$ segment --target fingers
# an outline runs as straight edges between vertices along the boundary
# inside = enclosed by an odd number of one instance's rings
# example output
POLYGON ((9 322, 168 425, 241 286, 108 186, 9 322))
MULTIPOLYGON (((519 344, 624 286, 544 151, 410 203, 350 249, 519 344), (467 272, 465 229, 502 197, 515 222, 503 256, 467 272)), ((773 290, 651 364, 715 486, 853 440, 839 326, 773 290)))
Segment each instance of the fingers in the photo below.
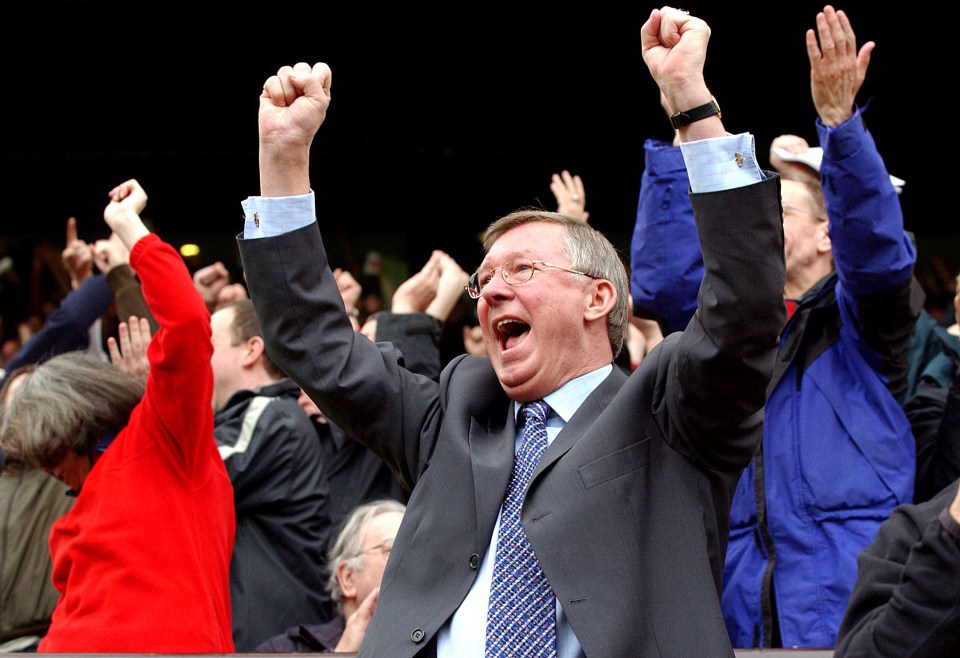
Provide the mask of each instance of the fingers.
POLYGON ((779 147, 792 153, 802 153, 809 150, 809 144, 805 139, 796 135, 787 134, 776 137, 771 144, 771 153, 779 147))
POLYGON ((151 337, 151 331, 148 319, 131 315, 128 322, 119 322, 117 331, 118 339, 111 336, 107 338, 107 348, 112 365, 118 369, 145 381, 149 372, 149 364, 146 357, 146 353, 151 337))
POLYGON ((120 202, 130 194, 131 188, 130 181, 128 180, 118 185, 111 190, 108 194, 112 201, 120 202))
POLYGON ((249 298, 247 291, 244 285, 236 283, 226 285, 217 293, 216 302, 218 306, 240 300, 249 298))
POLYGON ((805 36, 805 42, 809 61, 812 68, 818 65, 822 58, 821 50, 818 45, 816 33, 813 29, 808 29, 805 36))
MULTIPOLYGON (((121 322, 118 326, 118 333, 121 358, 132 354, 131 347, 131 335, 129 329, 129 324, 125 322, 121 322)), ((135 323, 136 318, 131 318, 131 324, 135 323)))
POLYGON ((77 229, 77 222, 75 217, 69 217, 67 221, 66 234, 66 245, 69 246, 78 238, 77 229))
POLYGON ((118 326, 119 345, 121 354, 126 357, 136 357, 145 353, 147 347, 152 337, 152 333, 148 319, 130 315, 128 322, 120 322, 118 326))
POLYGON ((850 21, 843 11, 835 11, 832 6, 826 5, 823 11, 818 13, 816 21, 822 55, 824 57, 840 57, 855 56, 856 40, 850 21))
POLYGON ((311 72, 322 78, 318 81, 325 92, 329 91, 330 81, 329 68, 325 64, 319 63, 312 67, 302 61, 293 66, 284 66, 280 68, 275 76, 271 76, 264 85, 264 92, 268 94, 275 104, 279 106, 291 106, 302 93, 304 86, 311 78, 311 72))
POLYGON ((553 174, 551 180, 551 190, 557 198, 558 203, 568 199, 574 203, 584 204, 585 190, 581 177, 578 175, 571 175, 569 171, 564 170, 559 174, 553 174))
POLYGON ((659 9, 654 8, 641 28, 641 51, 644 55, 645 62, 647 52, 656 47, 661 45, 659 37, 661 18, 661 13, 659 9))
MULTIPOLYGON (((114 337, 110 336, 107 340, 108 350, 110 359, 113 366, 122 369, 123 358, 118 348, 117 341, 114 337)), ((119 326, 123 327, 123 322, 119 326)))
POLYGON ((826 12, 819 12, 816 17, 817 30, 819 38, 821 51, 828 51, 832 54, 835 46, 827 21, 826 12))
POLYGON ((283 66, 278 72, 278 77, 280 84, 280 88, 283 100, 283 105, 292 105, 298 95, 291 79, 293 72, 293 67, 289 66, 283 66))
POLYGON ((855 44, 852 30, 848 20, 846 25, 847 29, 845 30, 841 19, 841 15, 846 18, 842 13, 835 11, 833 7, 828 5, 824 9, 824 13, 829 31, 829 38, 838 56, 846 56, 853 55, 852 49, 855 44))
POLYGON ((856 37, 849 19, 843 10, 839 10, 835 12, 835 27, 833 31, 837 42, 843 41, 849 50, 848 54, 853 54, 852 50, 855 46, 856 42, 856 37))
POLYGON ((115 267, 128 262, 129 256, 128 252, 126 248, 115 234, 109 239, 105 239, 97 240, 93 247, 93 254, 94 260, 98 268, 105 274, 115 267))
POLYGON ((141 337, 144 345, 148 345, 152 337, 152 332, 149 320, 146 318, 140 318, 139 322, 141 337))
POLYGON ((195 283, 205 286, 210 286, 219 280, 227 279, 229 275, 224 265, 221 261, 217 261, 212 264, 196 271, 194 275, 194 279, 195 283))
POLYGON ((432 276, 439 276, 442 264, 443 257, 447 254, 438 250, 434 250, 427 262, 423 266, 422 271, 424 274, 432 276))
POLYGON ((128 333, 128 346, 132 350, 131 354, 141 354, 145 349, 146 345, 149 341, 149 323, 146 323, 146 337, 144 337, 144 331, 143 331, 145 320, 140 319, 135 316, 131 316, 129 320, 127 333, 128 333))
POLYGON ((582 206, 585 205, 585 189, 581 177, 578 175, 571 176, 568 171, 564 171, 563 176, 568 189, 572 191, 571 201, 582 206))
POLYGON ((332 82, 332 72, 329 66, 326 63, 320 62, 315 64, 312 70, 312 74, 315 79, 318 80, 325 95, 330 99, 332 82))
POLYGON ((130 179, 113 188, 108 192, 108 196, 111 202, 120 203, 128 200, 128 205, 132 207, 138 215, 145 207, 147 200, 147 196, 145 191, 136 179, 130 179))
POLYGON ((286 105, 283 88, 279 75, 275 75, 268 78, 263 85, 263 92, 262 96, 269 98, 272 103, 278 107, 282 107, 286 105))
POLYGON ((369 593, 361 603, 357 611, 363 611, 363 616, 369 620, 375 611, 379 598, 380 588, 376 587, 369 593))

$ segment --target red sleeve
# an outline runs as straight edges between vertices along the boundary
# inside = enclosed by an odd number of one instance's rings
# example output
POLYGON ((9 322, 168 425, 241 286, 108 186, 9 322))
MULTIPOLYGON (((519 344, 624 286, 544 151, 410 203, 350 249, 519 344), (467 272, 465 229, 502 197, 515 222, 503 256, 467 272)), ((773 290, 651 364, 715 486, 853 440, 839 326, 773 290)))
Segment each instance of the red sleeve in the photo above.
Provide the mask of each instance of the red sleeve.
POLYGON ((149 343, 147 355, 150 367, 141 413, 142 421, 160 429, 157 441, 165 441, 172 455, 189 470, 204 461, 213 445, 212 378, 211 362, 212 348, 209 314, 180 255, 168 244, 162 241, 153 233, 139 240, 131 251, 130 264, 139 277, 147 304, 160 327, 149 343))

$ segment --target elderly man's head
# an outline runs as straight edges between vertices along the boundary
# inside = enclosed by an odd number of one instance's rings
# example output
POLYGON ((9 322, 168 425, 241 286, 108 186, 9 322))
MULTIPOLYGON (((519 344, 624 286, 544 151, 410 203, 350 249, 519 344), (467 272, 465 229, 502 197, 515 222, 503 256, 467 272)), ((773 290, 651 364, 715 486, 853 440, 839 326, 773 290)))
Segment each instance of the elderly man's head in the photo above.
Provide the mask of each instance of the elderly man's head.
POLYGON ((385 499, 363 504, 357 507, 347 519, 332 548, 329 557, 330 573, 328 585, 332 597, 337 603, 344 617, 348 617, 379 585, 406 507, 398 501, 385 499))

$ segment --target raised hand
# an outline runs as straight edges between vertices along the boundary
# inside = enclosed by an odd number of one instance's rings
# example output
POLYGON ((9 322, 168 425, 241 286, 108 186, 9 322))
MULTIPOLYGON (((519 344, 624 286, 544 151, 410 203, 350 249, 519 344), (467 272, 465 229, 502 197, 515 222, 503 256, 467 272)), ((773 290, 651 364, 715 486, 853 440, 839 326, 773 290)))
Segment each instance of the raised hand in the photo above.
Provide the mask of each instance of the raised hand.
POLYGON ((459 264, 449 255, 441 251, 435 251, 434 254, 439 254, 438 264, 439 276, 436 295, 426 309, 426 313, 445 323, 456 305, 461 298, 470 275, 461 268, 459 264))
POLYGON ((129 264, 129 250, 115 233, 112 233, 109 239, 103 240, 98 240, 94 245, 94 261, 99 270, 104 274, 108 274, 111 270, 120 265, 129 264))
POLYGON ((358 651, 377 605, 379 599, 380 587, 375 587, 360 604, 358 608, 345 621, 344 631, 335 648, 335 652, 354 652, 358 651))
POLYGON ((806 153, 810 148, 809 143, 801 136, 786 134, 776 137, 771 143, 769 157, 770 164, 784 179, 802 181, 808 181, 819 184, 820 179, 818 171, 803 163, 786 161, 777 154, 777 149, 782 149, 791 153, 806 153))
POLYGON ((585 211, 586 197, 583 183, 580 175, 571 175, 566 169, 559 174, 553 173, 551 180, 550 188, 555 198, 557 205, 557 212, 586 221, 589 217, 589 212, 585 211))
POLYGON ((334 268, 333 274, 345 306, 346 311, 353 316, 358 308, 358 304, 362 291, 362 286, 349 271, 338 268, 334 268))
POLYGON ((219 302, 218 298, 222 290, 230 284, 230 275, 223 262, 217 261, 212 264, 199 269, 193 275, 194 286, 211 312, 216 308, 219 302))
POLYGON ((317 63, 313 67, 301 62, 293 66, 285 66, 265 81, 260 98, 259 115, 261 194, 265 196, 287 196, 305 194, 310 190, 308 169, 310 148, 313 138, 325 118, 330 99, 332 72, 325 63, 317 63))
POLYGON ((147 203, 147 196, 144 190, 135 179, 130 179, 112 189, 108 194, 110 201, 104 211, 104 219, 108 225, 128 249, 132 249, 138 240, 150 233, 140 218, 140 214, 147 203))
POLYGON ((667 6, 654 10, 641 29, 642 56, 652 76, 662 91, 668 112, 671 114, 703 104, 711 98, 703 77, 703 70, 707 46, 711 33, 709 26, 701 19, 691 16, 686 11, 667 6))
POLYGON ((816 17, 817 30, 809 29, 806 33, 806 46, 811 67, 811 88, 813 101, 821 121, 827 126, 835 127, 853 114, 855 97, 863 83, 875 43, 870 40, 857 52, 856 38, 849 20, 842 10, 836 11, 829 4, 816 17))
POLYGON ((66 245, 61 254, 61 260, 70 277, 71 285, 74 290, 88 277, 92 274, 92 270, 94 257, 91 245, 78 238, 76 218, 70 216, 67 221, 66 232, 66 245))
POLYGON ((402 313, 425 312, 429 305, 435 299, 439 287, 440 273, 440 262, 445 253, 435 250, 421 269, 398 286, 392 297, 391 311, 395 313, 402 313))
POLYGON ((122 322, 118 325, 119 346, 117 339, 111 336, 107 340, 109 353, 112 365, 118 369, 146 382, 149 371, 149 362, 147 356, 147 348, 152 337, 149 321, 145 318, 130 317, 128 323, 122 322))

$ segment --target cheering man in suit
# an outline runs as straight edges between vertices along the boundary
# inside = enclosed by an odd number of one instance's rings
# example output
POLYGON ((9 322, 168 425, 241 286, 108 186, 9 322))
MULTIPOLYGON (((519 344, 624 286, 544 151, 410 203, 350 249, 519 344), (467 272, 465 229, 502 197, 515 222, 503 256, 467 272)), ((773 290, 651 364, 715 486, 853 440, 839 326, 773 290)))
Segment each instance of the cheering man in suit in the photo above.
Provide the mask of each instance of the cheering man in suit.
POLYGON ((379 602, 360 651, 360 656, 734 656, 718 605, 731 496, 761 437, 764 399, 785 314, 783 242, 778 177, 757 167, 751 134, 728 135, 702 75, 710 26, 683 11, 666 7, 654 10, 641 29, 643 57, 679 127, 706 266, 697 311, 686 329, 665 339, 630 376, 612 365, 628 325, 628 278, 616 250, 600 233, 581 221, 552 212, 518 210, 492 223, 484 237, 485 258, 466 288, 477 301, 487 356, 460 356, 446 365, 438 382, 405 370, 398 352, 386 343, 375 344, 352 330, 320 237, 323 193, 310 188, 309 148, 330 104, 331 69, 325 64, 285 66, 265 82, 259 112, 261 196, 244 201, 245 228, 237 242, 269 354, 336 424, 383 458, 413 492, 384 573, 379 602))

